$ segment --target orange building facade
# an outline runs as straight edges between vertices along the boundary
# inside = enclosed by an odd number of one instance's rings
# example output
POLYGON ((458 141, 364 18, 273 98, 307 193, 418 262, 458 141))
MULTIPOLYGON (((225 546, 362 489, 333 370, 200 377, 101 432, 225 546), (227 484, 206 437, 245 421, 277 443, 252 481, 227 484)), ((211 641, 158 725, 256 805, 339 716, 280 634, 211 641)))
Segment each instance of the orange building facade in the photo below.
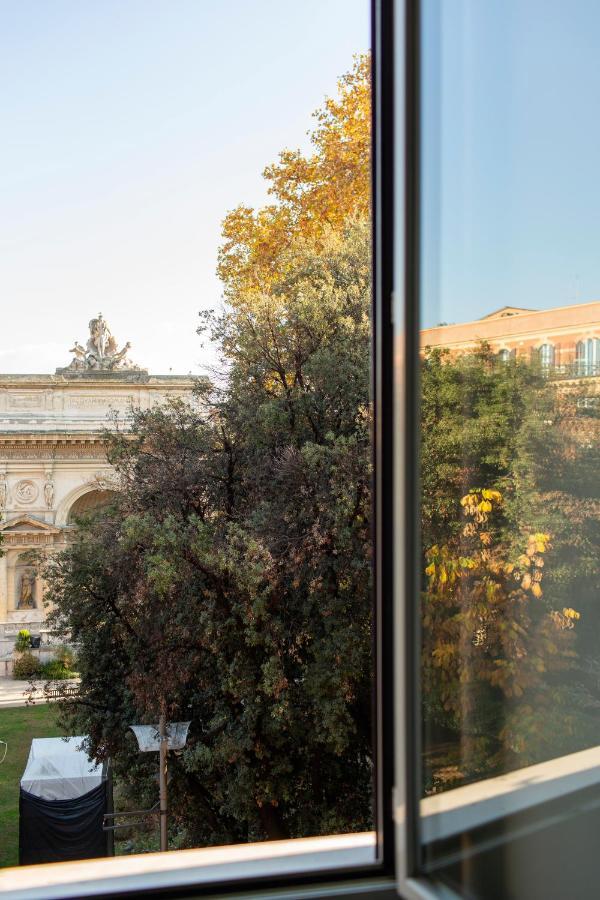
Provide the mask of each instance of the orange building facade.
POLYGON ((443 347, 458 355, 471 352, 486 341, 501 360, 513 357, 539 361, 542 366, 558 376, 579 378, 586 376, 600 375, 600 301, 545 310, 534 310, 506 306, 476 321, 453 325, 443 325, 423 330, 421 334, 421 347, 443 347))

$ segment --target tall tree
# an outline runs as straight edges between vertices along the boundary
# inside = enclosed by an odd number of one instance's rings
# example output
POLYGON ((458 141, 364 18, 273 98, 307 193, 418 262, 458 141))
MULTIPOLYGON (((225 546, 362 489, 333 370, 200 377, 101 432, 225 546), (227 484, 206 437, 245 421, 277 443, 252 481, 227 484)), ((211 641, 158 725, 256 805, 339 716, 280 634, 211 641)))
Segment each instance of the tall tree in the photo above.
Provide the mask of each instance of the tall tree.
POLYGON ((181 837, 188 845, 365 829, 371 825, 371 671, 370 418, 369 379, 371 273, 369 213, 369 61, 362 57, 318 115, 312 157, 286 152, 266 173, 275 202, 262 211, 236 210, 226 218, 220 265, 228 306, 221 316, 206 315, 203 322, 229 364, 226 387, 198 396, 196 407, 175 404, 135 415, 130 432, 109 437, 109 457, 122 482, 115 505, 94 522, 82 522, 75 543, 51 566, 48 577, 56 627, 72 634, 80 649, 82 696, 63 705, 72 727, 87 732, 92 755, 113 754, 122 777, 139 788, 142 771, 125 728, 130 721, 154 721, 162 711, 171 719, 192 719, 188 747, 173 761, 171 791, 181 837))

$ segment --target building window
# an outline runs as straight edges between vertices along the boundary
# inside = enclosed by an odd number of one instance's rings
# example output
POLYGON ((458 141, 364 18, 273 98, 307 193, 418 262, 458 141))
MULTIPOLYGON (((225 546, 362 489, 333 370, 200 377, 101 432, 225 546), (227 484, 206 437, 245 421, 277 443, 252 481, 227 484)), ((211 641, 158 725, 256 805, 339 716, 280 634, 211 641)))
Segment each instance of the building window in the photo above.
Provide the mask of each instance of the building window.
POLYGON ((516 358, 516 352, 514 349, 510 350, 507 348, 502 348, 497 354, 497 360, 502 363, 506 363, 512 359, 516 358))
POLYGON ((600 339, 596 338, 589 338, 588 340, 578 341, 576 349, 576 374, 581 376, 596 375, 600 370, 600 339))
POLYGON ((555 348, 553 344, 545 343, 539 348, 538 353, 540 364, 546 370, 554 367, 555 363, 555 348))
MULTIPOLYGON (((118 851, 127 840, 132 853, 231 845, 229 860, 295 854, 298 873, 305 869, 306 851, 263 848, 268 842, 342 834, 343 873, 364 864, 380 876, 392 858, 383 851, 381 814, 391 821, 391 791, 378 784, 377 825, 373 787, 382 770, 373 738, 374 633, 392 630, 374 611, 372 454, 373 366, 372 314, 372 68, 369 0, 318 4, 318 25, 300 5, 284 0, 276 18, 265 0, 240 5, 233 18, 223 7, 158 0, 141 30, 137 4, 125 4, 117 16, 93 2, 74 18, 59 5, 36 23, 15 3, 10 29, 0 34, 0 58, 31 77, 8 114, 14 144, 4 144, 11 184, 15 237, 29 261, 14 255, 1 274, 14 295, 0 350, 15 372, 0 376, 0 529, 11 559, 0 561, 0 633, 12 653, 16 626, 45 624, 45 600, 52 604, 52 633, 66 645, 76 641, 78 683, 47 687, 69 713, 64 727, 93 759, 111 757, 116 803, 102 827, 114 829, 118 851), (105 247, 110 266, 95 253, 85 259, 86 283, 96 284, 96 265, 105 273, 106 317, 93 308, 74 319, 79 289, 59 261, 60 296, 51 313, 57 332, 71 336, 56 361, 37 353, 47 337, 42 323, 27 317, 20 274, 42 273, 47 243, 36 240, 38 216, 49 223, 58 194, 62 199, 60 252, 76 257, 84 230, 86 244, 105 247), (213 317, 206 291, 197 295, 198 270, 207 251, 209 281, 221 240, 220 275, 229 310, 213 317), (159 724, 169 777, 156 786, 157 758, 143 757, 129 726, 159 724), (86 95, 89 116, 76 147, 68 141, 74 98, 86 95), (285 151, 291 134, 304 144, 306 106, 323 97, 311 145, 285 151), (28 129, 53 120, 51 162, 28 129), (174 542, 154 553, 167 522, 174 522, 186 561, 173 555, 174 542), (129 359, 130 343, 116 337, 119 314, 143 334, 129 359), (49 95, 33 87, 50 59, 60 73, 49 95), (267 69, 249 64, 261 47, 283 47, 293 32, 295 53, 264 53, 267 69), (226 220, 221 238, 206 233, 198 245, 197 219, 226 220), (169 723, 190 722, 186 745, 171 744, 169 723), (65 141, 83 180, 76 188, 64 165, 65 141), (130 524, 144 520, 145 539, 125 537, 130 524), (255 212, 239 202, 261 205, 272 186, 278 198, 255 212), (160 204, 140 210, 139 199, 155 192, 160 204), (35 169, 43 190, 22 189, 35 169), (154 578, 168 556, 169 585, 154 578), (280 511, 264 513, 263 488, 280 511), (260 179, 275 145, 282 154, 260 179), (36 552, 61 538, 60 553, 36 552), (219 136, 206 142, 206 115, 219 136), (111 70, 113 76, 99 87, 98 72, 111 70), (130 550, 150 563, 135 567, 130 550), (240 329, 255 342, 249 354, 240 329), (233 415, 233 392, 244 420, 233 415), (297 530, 282 506, 293 509, 297 530), (56 29, 69 35, 56 45, 56 29), (85 559, 100 563, 94 575, 85 559), (317 501, 315 487, 330 494, 317 501), (239 195, 229 190, 239 176, 239 195)), ((60 839, 38 862, 78 861, 60 839)), ((180 883, 186 859, 170 863, 180 883)))

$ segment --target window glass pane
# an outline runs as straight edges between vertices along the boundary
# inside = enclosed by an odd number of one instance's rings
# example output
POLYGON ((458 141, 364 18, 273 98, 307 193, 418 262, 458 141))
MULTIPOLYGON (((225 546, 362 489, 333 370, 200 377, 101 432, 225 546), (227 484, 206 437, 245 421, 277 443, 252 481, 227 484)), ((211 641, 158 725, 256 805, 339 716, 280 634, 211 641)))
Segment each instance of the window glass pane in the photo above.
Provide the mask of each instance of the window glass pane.
POLYGON ((597 169, 600 129, 592 112, 600 99, 600 71, 597 65, 600 11, 595 3, 452 0, 424 0, 422 26, 421 497, 423 746, 421 820, 424 864, 475 897, 596 896, 600 777, 600 526, 600 419, 598 370, 600 339, 600 265, 593 238, 598 228, 597 169))
POLYGON ((113 850, 118 854, 354 832, 370 833, 363 843, 373 861, 373 698, 371 306, 371 98, 370 7, 368 0, 209 2, 205 0, 1 0, 0 5, 0 197, 0 741, 0 867, 106 854, 113 850), (78 807, 68 828, 50 822, 71 800, 78 807), (25 708, 23 695, 30 678, 35 706, 25 708), (93 813, 93 837, 78 824, 93 813))

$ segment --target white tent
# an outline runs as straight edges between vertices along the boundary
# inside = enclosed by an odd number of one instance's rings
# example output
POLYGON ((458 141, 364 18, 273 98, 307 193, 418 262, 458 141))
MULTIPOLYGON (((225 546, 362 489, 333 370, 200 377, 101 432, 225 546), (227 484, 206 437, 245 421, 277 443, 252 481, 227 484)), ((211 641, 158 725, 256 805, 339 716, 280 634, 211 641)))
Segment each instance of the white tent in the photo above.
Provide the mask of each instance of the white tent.
POLYGON ((87 754, 81 747, 84 740, 82 736, 65 738, 43 738, 33 739, 26 768, 21 780, 21 788, 28 793, 45 800, 68 800, 80 797, 100 785, 103 780, 103 766, 89 761, 87 754))

